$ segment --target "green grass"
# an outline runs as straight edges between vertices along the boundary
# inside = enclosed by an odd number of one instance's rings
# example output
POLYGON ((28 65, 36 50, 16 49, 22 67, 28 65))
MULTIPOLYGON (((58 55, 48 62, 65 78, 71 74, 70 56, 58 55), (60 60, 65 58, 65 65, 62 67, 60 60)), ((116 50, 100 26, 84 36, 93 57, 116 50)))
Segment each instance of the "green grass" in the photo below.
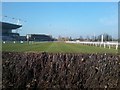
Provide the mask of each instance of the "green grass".
POLYGON ((72 44, 60 42, 48 42, 44 43, 37 43, 29 44, 25 43, 23 44, 17 43, 13 44, 15 43, 10 43, 2 44, 2 51, 7 51, 22 52, 41 52, 43 51, 55 53, 61 52, 62 53, 117 53, 118 51, 113 48, 110 49, 101 47, 91 46, 84 45, 78 44, 72 44))

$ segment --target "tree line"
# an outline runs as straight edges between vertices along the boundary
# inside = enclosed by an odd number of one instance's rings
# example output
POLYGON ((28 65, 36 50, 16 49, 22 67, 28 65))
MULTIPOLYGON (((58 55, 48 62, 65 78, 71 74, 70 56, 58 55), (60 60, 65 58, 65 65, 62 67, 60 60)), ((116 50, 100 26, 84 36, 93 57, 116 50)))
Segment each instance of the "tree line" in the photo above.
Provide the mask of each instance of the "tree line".
POLYGON ((57 40, 60 41, 74 41, 78 40, 83 41, 101 41, 101 39, 102 35, 103 35, 103 41, 117 41, 119 40, 112 37, 112 36, 106 33, 102 34, 99 34, 101 35, 95 36, 91 36, 93 37, 87 36, 84 38, 81 36, 78 38, 67 37, 63 37, 59 36, 57 40))

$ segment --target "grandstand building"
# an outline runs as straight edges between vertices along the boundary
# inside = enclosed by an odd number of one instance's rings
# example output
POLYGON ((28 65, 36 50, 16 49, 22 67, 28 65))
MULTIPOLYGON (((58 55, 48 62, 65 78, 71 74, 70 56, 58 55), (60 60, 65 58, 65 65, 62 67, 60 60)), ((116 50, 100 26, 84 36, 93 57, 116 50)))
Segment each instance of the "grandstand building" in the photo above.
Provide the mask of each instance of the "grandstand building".
POLYGON ((27 34, 27 35, 29 38, 28 37, 29 41, 53 41, 54 40, 51 35, 39 34, 27 34))
POLYGON ((13 32, 13 30, 17 31, 17 28, 18 30, 21 26, 22 28, 22 25, 14 24, 15 23, 1 22, 0 20, 0 31, 2 32, 2 36, 1 34, 0 37, 2 37, 2 41, 27 41, 29 38, 29 41, 51 41, 55 40, 51 37, 53 36, 42 34, 28 34, 25 36, 20 36, 20 34, 16 32, 13 32))
POLYGON ((12 30, 16 30, 21 27, 23 26, 21 25, 19 25, 5 22, 0 22, 0 29, 3 29, 1 30, 0 31, 2 31, 2 40, 5 41, 19 41, 20 37, 19 33, 13 33, 12 30))

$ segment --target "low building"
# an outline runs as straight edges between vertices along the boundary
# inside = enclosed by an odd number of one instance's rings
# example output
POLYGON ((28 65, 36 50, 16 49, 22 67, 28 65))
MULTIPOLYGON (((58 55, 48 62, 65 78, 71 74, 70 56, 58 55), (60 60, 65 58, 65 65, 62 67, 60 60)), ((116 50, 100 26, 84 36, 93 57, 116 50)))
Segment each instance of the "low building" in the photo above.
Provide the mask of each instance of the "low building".
POLYGON ((29 41, 53 41, 54 40, 51 35, 39 34, 27 34, 27 36, 26 36, 29 41))

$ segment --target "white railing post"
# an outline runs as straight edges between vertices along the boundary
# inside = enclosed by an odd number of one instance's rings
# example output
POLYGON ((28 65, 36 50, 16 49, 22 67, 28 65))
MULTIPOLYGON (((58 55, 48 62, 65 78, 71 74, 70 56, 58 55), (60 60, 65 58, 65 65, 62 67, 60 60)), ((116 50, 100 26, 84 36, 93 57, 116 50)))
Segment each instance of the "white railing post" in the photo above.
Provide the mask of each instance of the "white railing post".
POLYGON ((101 48, 101 44, 100 42, 100 46, 101 48))
POLYGON ((116 51, 118 49, 118 45, 116 45, 116 51))
POLYGON ((104 48, 106 48, 105 42, 104 44, 104 48))
POLYGON ((109 44, 109 50, 111 48, 109 44))

